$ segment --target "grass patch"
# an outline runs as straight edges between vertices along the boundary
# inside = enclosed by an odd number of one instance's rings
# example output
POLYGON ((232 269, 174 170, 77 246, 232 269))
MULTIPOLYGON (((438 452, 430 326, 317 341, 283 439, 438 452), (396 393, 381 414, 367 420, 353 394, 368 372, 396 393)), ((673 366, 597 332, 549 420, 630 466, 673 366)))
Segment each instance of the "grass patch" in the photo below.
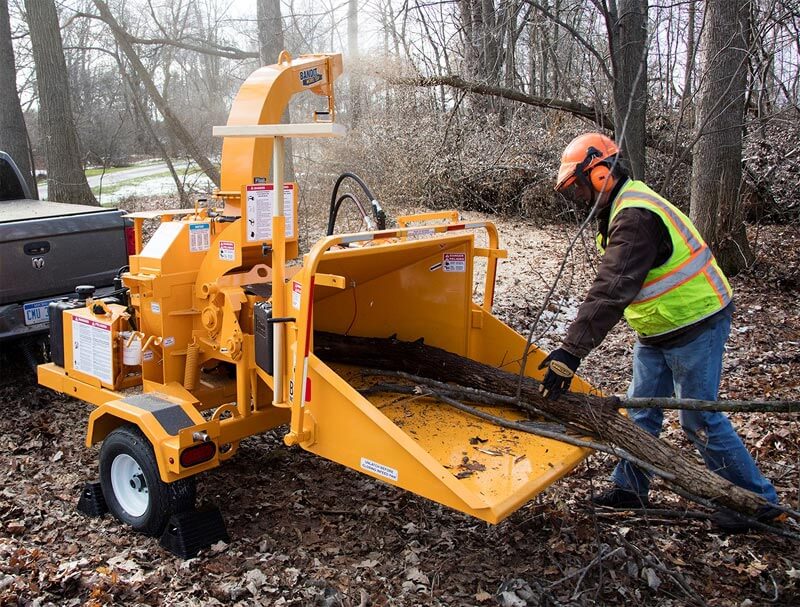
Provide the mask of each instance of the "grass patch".
MULTIPOLYGON (((171 173, 167 170, 157 173, 121 181, 106 185, 102 189, 102 195, 104 196, 113 194, 122 188, 139 185, 155 179, 171 178, 171 173)), ((199 168, 194 168, 187 170, 183 170, 179 172, 179 177, 186 177, 197 174, 202 172, 199 168)), ((96 195, 101 194, 101 187, 92 187, 92 192, 96 195)))
POLYGON ((106 167, 105 170, 102 168, 92 168, 84 170, 86 177, 90 177, 97 176, 103 174, 109 174, 133 168, 130 166, 126 167, 106 167))

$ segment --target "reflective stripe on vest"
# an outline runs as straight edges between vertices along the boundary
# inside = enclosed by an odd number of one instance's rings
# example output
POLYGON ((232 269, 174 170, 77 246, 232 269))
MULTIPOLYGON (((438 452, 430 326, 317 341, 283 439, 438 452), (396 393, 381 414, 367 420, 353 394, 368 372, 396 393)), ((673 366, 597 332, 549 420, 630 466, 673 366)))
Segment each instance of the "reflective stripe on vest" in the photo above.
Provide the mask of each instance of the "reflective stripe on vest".
POLYGON ((720 269, 714 264, 708 266, 705 272, 706 277, 713 287, 723 307, 731 301, 732 297, 732 293, 723 276, 720 269))
POLYGON ((634 200, 643 200, 651 203, 657 206, 667 215, 669 219, 691 251, 695 252, 706 245, 698 240, 689 228, 675 212, 671 206, 664 204, 663 200, 649 194, 636 191, 629 191, 623 193, 617 203, 617 207, 627 199, 634 200))
POLYGON ((644 284, 632 303, 640 303, 660 296, 688 281, 704 271, 714 258, 708 247, 703 247, 692 255, 681 265, 667 274, 644 284))

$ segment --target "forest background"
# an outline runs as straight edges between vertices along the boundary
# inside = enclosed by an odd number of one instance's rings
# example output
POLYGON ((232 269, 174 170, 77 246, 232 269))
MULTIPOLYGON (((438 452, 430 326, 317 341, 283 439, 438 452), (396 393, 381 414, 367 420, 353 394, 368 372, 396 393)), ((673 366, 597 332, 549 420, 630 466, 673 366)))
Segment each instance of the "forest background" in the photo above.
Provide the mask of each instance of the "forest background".
MULTIPOLYGON (((794 0, 648 2, 644 0, 454 0, 450 1, 346 0, 340 2, 224 1, 1 0, 0 5, 0 81, 6 88, 0 142, 23 166, 30 162, 50 179, 49 198, 81 203, 95 199, 80 175, 86 167, 111 168, 154 156, 167 162, 182 201, 217 182, 221 140, 211 137, 211 126, 226 123, 228 109, 241 83, 257 66, 276 62, 279 53, 344 52, 346 73, 337 86, 337 120, 350 128, 346 141, 323 145, 295 142, 290 167, 306 190, 305 200, 324 200, 335 176, 347 169, 361 174, 386 203, 400 202, 522 216, 541 223, 574 219, 573 209, 551 191, 560 151, 572 137, 587 130, 602 130, 619 140, 635 174, 688 211, 730 274, 750 265, 754 258, 744 228, 744 221, 792 222, 797 219, 800 145, 800 3, 794 0), (181 158, 207 175, 204 182, 181 158)), ((315 100, 298 95, 285 119, 308 120, 315 100)))

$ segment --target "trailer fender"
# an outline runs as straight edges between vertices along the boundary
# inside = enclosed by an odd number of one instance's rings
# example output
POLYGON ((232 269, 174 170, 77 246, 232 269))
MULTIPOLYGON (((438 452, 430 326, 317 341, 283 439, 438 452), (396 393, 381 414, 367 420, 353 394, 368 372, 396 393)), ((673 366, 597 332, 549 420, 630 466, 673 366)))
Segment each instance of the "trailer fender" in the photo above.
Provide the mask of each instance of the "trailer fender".
POLYGON ((107 402, 98 407, 90 414, 85 445, 89 447, 102 441, 114 430, 120 426, 130 423, 138 427, 148 440, 153 449, 161 478, 165 482, 171 482, 214 467, 219 464, 219 450, 215 448, 213 458, 196 465, 184 468, 180 462, 180 455, 185 448, 204 442, 216 442, 219 437, 219 426, 217 421, 207 422, 192 404, 159 394, 147 393, 107 402))

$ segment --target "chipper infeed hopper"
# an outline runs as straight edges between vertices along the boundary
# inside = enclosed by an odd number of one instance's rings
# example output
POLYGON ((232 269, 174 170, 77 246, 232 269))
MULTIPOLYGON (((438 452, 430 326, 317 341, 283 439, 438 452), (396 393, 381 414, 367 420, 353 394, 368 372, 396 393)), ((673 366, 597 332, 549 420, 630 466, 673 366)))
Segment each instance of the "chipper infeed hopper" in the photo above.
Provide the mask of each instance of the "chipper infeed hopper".
MULTIPOLYGON (((362 374, 361 369, 342 365, 329 366, 313 354, 313 340, 307 364, 312 398, 298 409, 297 432, 301 422, 313 440, 303 446, 312 452, 495 524, 570 470, 586 456, 584 450, 555 441, 504 428, 446 406, 431 398, 388 393, 363 396, 357 391, 375 380, 362 374)), ((294 277, 301 282, 300 292, 311 287, 313 271, 342 277, 343 285, 313 286, 312 329, 340 335, 395 337, 406 342, 421 339, 427 344, 517 374, 527 341, 492 315, 490 310, 496 260, 505 254, 497 248, 495 225, 485 222, 451 224, 426 229, 333 237, 318 243, 307 257, 303 271, 294 277), (480 257, 486 270, 482 302, 473 302, 473 273, 480 257), (390 239, 373 245, 332 250, 328 246, 357 239, 390 239), (482 231, 489 246, 476 249, 475 241, 482 231)), ((536 368, 545 355, 534 349, 527 361, 528 375, 541 375, 536 368)), ((573 389, 588 391, 589 386, 577 379, 573 389)), ((513 420, 523 417, 509 410, 502 413, 513 420)), ((302 329, 297 338, 305 339, 302 329)))
MULTIPOLYGON (((40 383, 97 405, 89 417, 87 446, 100 442, 100 483, 94 488, 117 518, 146 533, 160 535, 172 517, 192 507, 195 476, 234 456, 242 438, 283 426, 285 442, 484 520, 497 523, 570 470, 587 455, 586 450, 494 425, 425 397, 360 391, 374 381, 353 365, 326 363, 315 353, 315 333, 418 341, 482 363, 518 374, 527 341, 495 317, 491 310, 498 259, 505 257, 492 222, 461 223, 454 213, 420 215, 401 220, 396 228, 322 237, 301 260, 298 256, 297 184, 283 184, 284 137, 332 137, 343 133, 334 120, 333 81, 342 72, 340 55, 311 55, 294 59, 283 53, 277 65, 261 68, 244 83, 233 105, 228 125, 214 130, 224 138, 220 187, 216 207, 133 214, 137 246, 115 298, 60 301, 51 309, 54 362, 40 367, 40 383), (307 124, 278 124, 290 96, 305 89, 327 98, 327 108, 307 124), (161 221, 146 245, 143 237, 145 221, 157 218, 161 221), (283 204, 274 204, 274 192, 284 192, 283 204)), ((524 373, 537 378, 544 353, 533 348, 524 373)), ((521 413, 506 409, 496 414, 521 420, 521 413)), ((576 378, 572 390, 588 391, 591 387, 576 378)))

